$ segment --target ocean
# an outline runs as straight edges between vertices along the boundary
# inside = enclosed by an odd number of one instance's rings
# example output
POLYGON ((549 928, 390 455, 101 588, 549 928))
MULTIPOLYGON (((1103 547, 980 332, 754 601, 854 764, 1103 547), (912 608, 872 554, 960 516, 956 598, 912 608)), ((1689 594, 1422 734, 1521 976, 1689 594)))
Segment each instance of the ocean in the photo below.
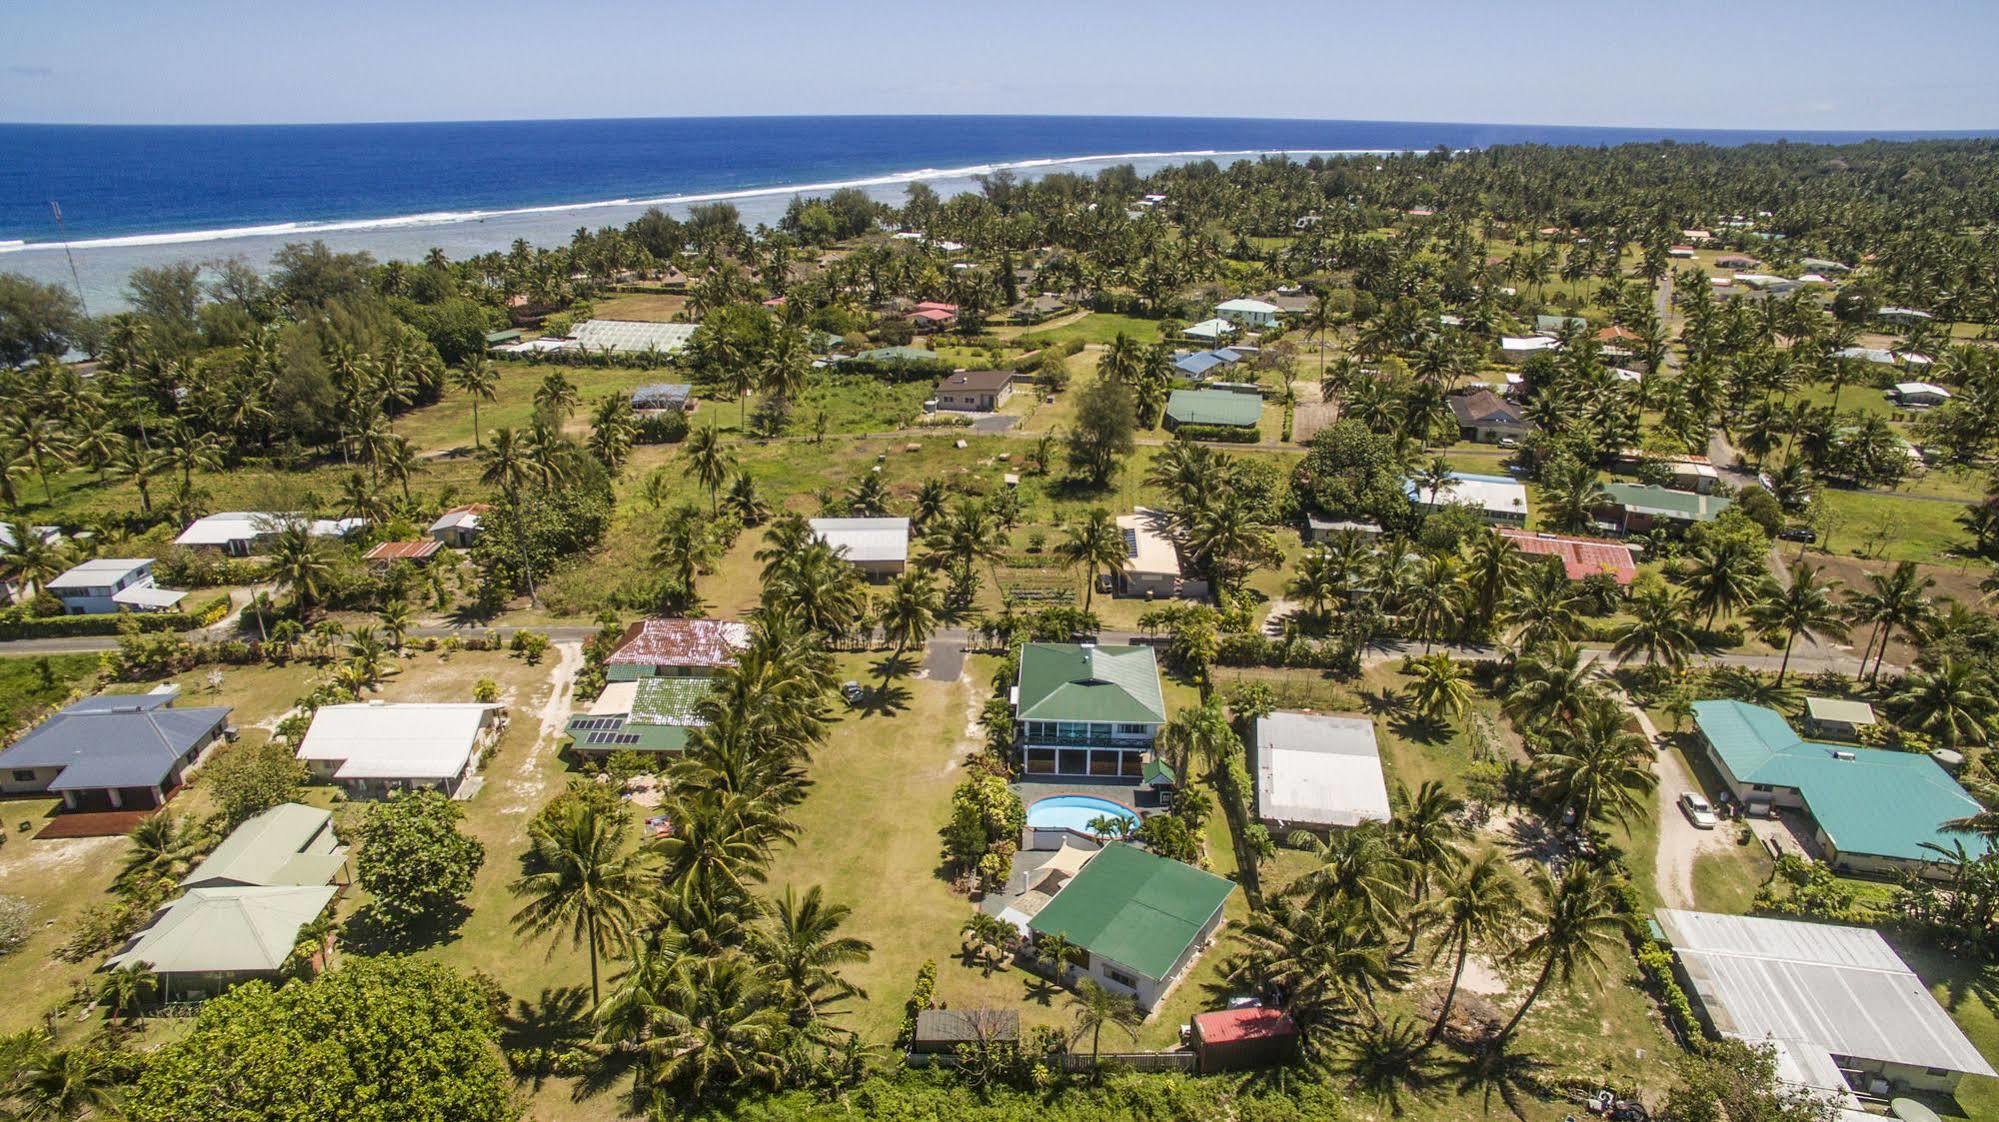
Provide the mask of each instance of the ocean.
POLYGON ((382 258, 416 258, 436 246, 455 258, 505 248, 518 239, 542 245, 562 243, 578 228, 623 224, 655 204, 677 214, 702 201, 731 200, 750 224, 775 221, 792 195, 852 184, 887 202, 899 202, 909 182, 923 180, 945 195, 976 188, 976 175, 1008 167, 1025 179, 1057 169, 1089 174, 1116 163, 1134 163, 1142 173, 1189 159, 1325 153, 1475 148, 1514 143, 1605 145, 1661 139, 1729 145, 1781 139, 1835 142, 1942 135, 1914 133, 1814 133, 1351 121, 994 116, 714 118, 272 126, 56 126, 0 124, 0 269, 70 284, 70 257, 92 312, 116 310, 125 275, 142 265, 240 254, 261 267, 284 243, 319 238, 338 250, 367 250, 382 258), (64 225, 57 227, 50 204, 59 203, 64 225))

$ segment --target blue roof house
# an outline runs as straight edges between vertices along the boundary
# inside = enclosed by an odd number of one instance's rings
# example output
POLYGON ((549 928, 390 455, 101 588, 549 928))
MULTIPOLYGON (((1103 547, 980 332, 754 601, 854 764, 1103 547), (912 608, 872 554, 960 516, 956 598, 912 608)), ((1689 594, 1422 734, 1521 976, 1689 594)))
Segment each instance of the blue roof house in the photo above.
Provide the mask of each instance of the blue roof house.
POLYGON ((1769 814, 1774 808, 1799 809, 1809 818, 1826 861, 1843 871, 1890 875, 1930 869, 1940 855, 1925 846, 1953 849, 1960 843, 1975 856, 1991 844, 1971 834, 1948 830, 1945 823, 1977 813, 1980 807, 1941 766, 1925 754, 1807 741, 1793 731, 1783 716, 1774 710, 1731 700, 1707 700, 1693 704, 1695 723, 1714 765, 1738 800, 1753 814, 1769 814))
POLYGON ((61 794, 67 810, 146 809, 158 807, 181 785, 185 772, 224 730, 230 709, 218 707, 174 709, 173 692, 126 695, 105 694, 76 701, 51 716, 0 753, 0 794, 61 794))

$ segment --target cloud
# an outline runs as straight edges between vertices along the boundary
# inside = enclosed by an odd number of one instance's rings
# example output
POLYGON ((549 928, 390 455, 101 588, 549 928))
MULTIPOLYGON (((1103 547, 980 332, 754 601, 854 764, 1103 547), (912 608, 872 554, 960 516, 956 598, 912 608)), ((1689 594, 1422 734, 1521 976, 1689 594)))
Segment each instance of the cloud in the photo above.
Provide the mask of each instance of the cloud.
POLYGON ((32 78, 46 78, 53 77, 55 72, 51 67, 35 65, 13 64, 5 67, 5 72, 9 77, 32 78))

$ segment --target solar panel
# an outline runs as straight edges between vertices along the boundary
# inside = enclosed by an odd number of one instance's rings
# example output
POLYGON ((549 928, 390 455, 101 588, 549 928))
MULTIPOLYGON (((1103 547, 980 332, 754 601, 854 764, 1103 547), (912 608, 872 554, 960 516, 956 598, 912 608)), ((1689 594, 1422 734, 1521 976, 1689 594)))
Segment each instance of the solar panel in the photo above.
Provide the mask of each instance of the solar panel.
POLYGON ((641 739, 638 734, 625 732, 591 732, 585 739, 587 744, 598 745, 637 745, 641 739))
POLYGON ((594 732, 621 729, 628 719, 623 716, 611 716, 609 717, 591 717, 574 719, 570 724, 570 728, 577 731, 594 732))
POLYGON ((1126 550, 1128 557, 1136 558, 1138 554, 1138 544, 1137 529, 1123 529, 1122 533, 1126 550))

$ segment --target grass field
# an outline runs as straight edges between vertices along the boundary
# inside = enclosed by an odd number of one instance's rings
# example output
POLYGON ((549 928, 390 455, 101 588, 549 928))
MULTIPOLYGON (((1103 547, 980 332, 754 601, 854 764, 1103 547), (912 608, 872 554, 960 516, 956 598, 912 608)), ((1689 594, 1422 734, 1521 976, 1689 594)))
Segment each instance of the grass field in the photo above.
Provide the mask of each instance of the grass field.
POLYGON ((1022 345, 1036 347, 1062 344, 1079 339, 1088 344, 1108 344, 1119 334, 1125 334, 1141 344, 1149 344, 1159 340, 1160 321, 1118 314, 1091 312, 1073 321, 1027 331, 1017 337, 1022 345))
POLYGON ((1956 503, 1915 500, 1868 493, 1827 489, 1821 495, 1835 523, 1821 545, 1834 552, 1881 560, 1938 561, 1949 552, 1970 545, 1970 535, 1955 521, 1964 509, 1956 503))
POLYGON ((0 735, 6 735, 62 702, 72 691, 88 687, 95 679, 101 663, 101 656, 94 654, 60 654, 22 658, 0 658, 0 735))

